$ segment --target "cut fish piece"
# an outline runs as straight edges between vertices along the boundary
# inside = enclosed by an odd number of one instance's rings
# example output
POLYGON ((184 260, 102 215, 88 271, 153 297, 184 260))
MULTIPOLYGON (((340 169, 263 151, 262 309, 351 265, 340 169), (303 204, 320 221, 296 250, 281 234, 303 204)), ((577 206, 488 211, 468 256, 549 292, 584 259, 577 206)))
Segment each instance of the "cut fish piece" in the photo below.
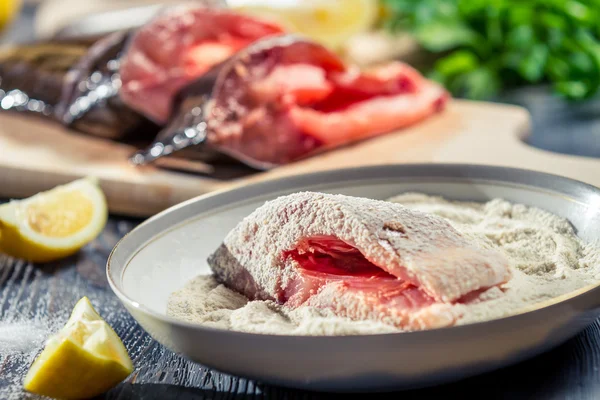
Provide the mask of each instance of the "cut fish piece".
POLYGON ((386 133, 418 122, 444 109, 449 96, 442 87, 426 79, 411 67, 403 63, 395 62, 363 72, 352 66, 347 66, 333 54, 318 44, 299 39, 283 39, 279 40, 264 39, 254 44, 223 68, 216 82, 206 119, 209 127, 207 143, 228 154, 249 161, 253 166, 263 169, 288 163, 336 147, 386 133))
POLYGON ((453 325, 460 314, 460 308, 452 305, 473 299, 473 294, 508 281, 511 275, 507 260, 501 252, 475 247, 444 219, 407 208, 399 204, 362 198, 310 192, 302 192, 278 198, 263 205, 246 218, 228 234, 223 243, 208 259, 216 278, 229 287, 255 300, 272 300, 291 308, 305 305, 332 310, 337 316, 379 321, 408 330, 428 329, 453 325))
POLYGON ((186 157, 202 159, 213 154, 223 154, 257 169, 265 170, 300 160, 331 149, 393 131, 421 121, 443 110, 449 97, 444 88, 426 79, 410 66, 397 62, 364 71, 345 65, 339 57, 321 45, 293 35, 278 35, 258 40, 208 71, 198 79, 181 90, 175 98, 172 118, 150 146, 134 156, 131 160, 137 164, 152 162, 157 158, 178 153, 189 147, 186 157))
POLYGON ((139 29, 134 36, 122 60, 120 71, 122 81, 121 96, 128 105, 157 123, 165 123, 170 116, 173 97, 184 86, 207 71, 211 67, 227 59, 233 54, 259 38, 284 32, 282 28, 275 24, 233 12, 225 9, 186 4, 174 7, 139 29))

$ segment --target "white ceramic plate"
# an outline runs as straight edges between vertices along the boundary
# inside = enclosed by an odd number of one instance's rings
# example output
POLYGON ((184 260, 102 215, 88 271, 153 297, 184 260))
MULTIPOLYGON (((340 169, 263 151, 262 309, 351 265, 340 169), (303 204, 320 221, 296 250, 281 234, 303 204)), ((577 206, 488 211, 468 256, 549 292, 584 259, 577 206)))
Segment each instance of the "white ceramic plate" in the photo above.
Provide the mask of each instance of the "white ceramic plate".
POLYGON ((588 288, 557 300, 542 308, 515 316, 482 323, 420 332, 334 337, 278 336, 245 333, 214 329, 175 320, 165 315, 168 296, 195 276, 210 272, 205 259, 239 221, 267 200, 297 191, 308 190, 384 199, 405 191, 417 191, 459 200, 484 201, 497 197, 542 208, 569 219, 584 240, 600 239, 600 189, 572 180, 532 171, 487 166, 426 164, 369 167, 325 172, 270 181, 197 198, 176 206, 144 222, 117 244, 108 261, 107 272, 111 287, 135 319, 160 343, 190 359, 221 371, 274 384, 306 389, 333 391, 375 391, 404 389, 438 384, 485 372, 514 363, 553 348, 581 331, 600 314, 600 288, 588 288))

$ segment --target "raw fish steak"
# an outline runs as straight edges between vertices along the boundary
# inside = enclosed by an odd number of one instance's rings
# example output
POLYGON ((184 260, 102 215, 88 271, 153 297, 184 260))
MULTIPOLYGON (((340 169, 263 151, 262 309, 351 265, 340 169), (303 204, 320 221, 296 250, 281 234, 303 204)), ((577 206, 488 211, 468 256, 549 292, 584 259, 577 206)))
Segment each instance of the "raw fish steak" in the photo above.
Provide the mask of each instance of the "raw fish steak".
POLYGON ((186 5, 172 8, 138 30, 133 38, 122 60, 120 71, 122 81, 121 96, 127 104, 157 123, 161 124, 166 122, 171 112, 172 100, 177 91, 194 79, 200 76, 212 66, 223 61, 242 48, 262 37, 283 33, 282 28, 272 23, 219 8, 210 8, 199 5, 186 5))
POLYGON ((461 314, 453 304, 467 302, 479 292, 510 280, 511 274, 507 259, 500 252, 476 247, 442 218, 407 208, 399 204, 363 198, 308 192, 303 192, 277 198, 261 206, 236 226, 226 237, 223 243, 207 260, 218 281, 254 300, 273 300, 287 307, 295 308, 305 305, 331 310, 336 315, 357 320, 373 320, 393 325, 404 330, 419 330, 451 326, 461 314))
POLYGON ((280 35, 259 40, 240 51, 226 61, 214 67, 178 93, 172 119, 157 137, 153 144, 136 155, 135 163, 144 163, 189 147, 200 155, 216 152, 224 154, 258 169, 268 169, 295 161, 329 149, 389 132, 421 121, 443 110, 449 97, 444 88, 426 79, 410 66, 397 62, 362 71, 355 67, 346 65, 333 53, 319 44, 291 35, 280 35))
POLYGON ((268 39, 254 44, 255 50, 240 55, 239 60, 220 75, 214 93, 214 103, 207 118, 214 144, 233 154, 242 154, 271 166, 285 164, 317 152, 389 132, 415 123, 443 110, 448 98, 447 92, 440 86, 426 79, 405 63, 395 62, 364 71, 344 64, 333 54, 320 45, 304 40, 289 39, 267 46, 268 39))

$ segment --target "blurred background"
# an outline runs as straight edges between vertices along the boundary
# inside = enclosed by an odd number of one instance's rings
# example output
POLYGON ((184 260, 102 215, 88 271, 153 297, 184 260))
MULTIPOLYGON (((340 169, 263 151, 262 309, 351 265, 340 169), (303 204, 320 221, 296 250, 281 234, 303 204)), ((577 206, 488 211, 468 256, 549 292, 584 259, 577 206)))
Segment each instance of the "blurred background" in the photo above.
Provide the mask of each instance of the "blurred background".
MULTIPOLYGON (((370 65, 396 58, 407 61, 449 89, 455 97, 517 104, 525 107, 532 113, 533 133, 527 140, 534 146, 551 151, 600 158, 600 105, 597 94, 600 83, 600 1, 554 0, 539 1, 480 0, 223 0, 216 2, 283 23, 290 29, 309 36, 334 49, 346 58, 361 65, 370 65)), ((144 24, 164 5, 176 4, 182 1, 118 0, 0 0, 0 21, 3 43, 20 43, 64 37, 91 35, 144 24)))

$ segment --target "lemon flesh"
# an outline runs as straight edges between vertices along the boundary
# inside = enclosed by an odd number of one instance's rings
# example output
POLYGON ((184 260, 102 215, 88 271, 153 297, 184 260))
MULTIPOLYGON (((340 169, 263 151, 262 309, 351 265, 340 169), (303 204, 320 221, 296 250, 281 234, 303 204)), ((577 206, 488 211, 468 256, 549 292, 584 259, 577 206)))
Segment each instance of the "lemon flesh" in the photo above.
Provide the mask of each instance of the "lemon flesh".
POLYGON ((44 262, 53 261, 71 255, 99 235, 107 221, 108 211, 105 197, 100 188, 96 179, 92 178, 83 178, 22 200, 16 200, 0 206, 0 252, 19 258, 35 262, 44 262))
POLYGON ((230 3, 232 8, 245 13, 271 20, 285 27, 290 31, 300 34, 317 41, 326 46, 336 50, 340 49, 347 40, 353 36, 370 30, 378 19, 380 11, 379 1, 375 0, 312 0, 292 1, 270 0, 231 0, 230 3))
POLYGON ((46 347, 32 364, 24 380, 24 389, 32 393, 62 399, 77 399, 93 397, 105 392, 116 385, 133 372, 133 365, 125 347, 116 333, 112 329, 99 315, 92 306, 87 297, 83 297, 75 306, 70 318, 64 327, 47 341, 46 347))

